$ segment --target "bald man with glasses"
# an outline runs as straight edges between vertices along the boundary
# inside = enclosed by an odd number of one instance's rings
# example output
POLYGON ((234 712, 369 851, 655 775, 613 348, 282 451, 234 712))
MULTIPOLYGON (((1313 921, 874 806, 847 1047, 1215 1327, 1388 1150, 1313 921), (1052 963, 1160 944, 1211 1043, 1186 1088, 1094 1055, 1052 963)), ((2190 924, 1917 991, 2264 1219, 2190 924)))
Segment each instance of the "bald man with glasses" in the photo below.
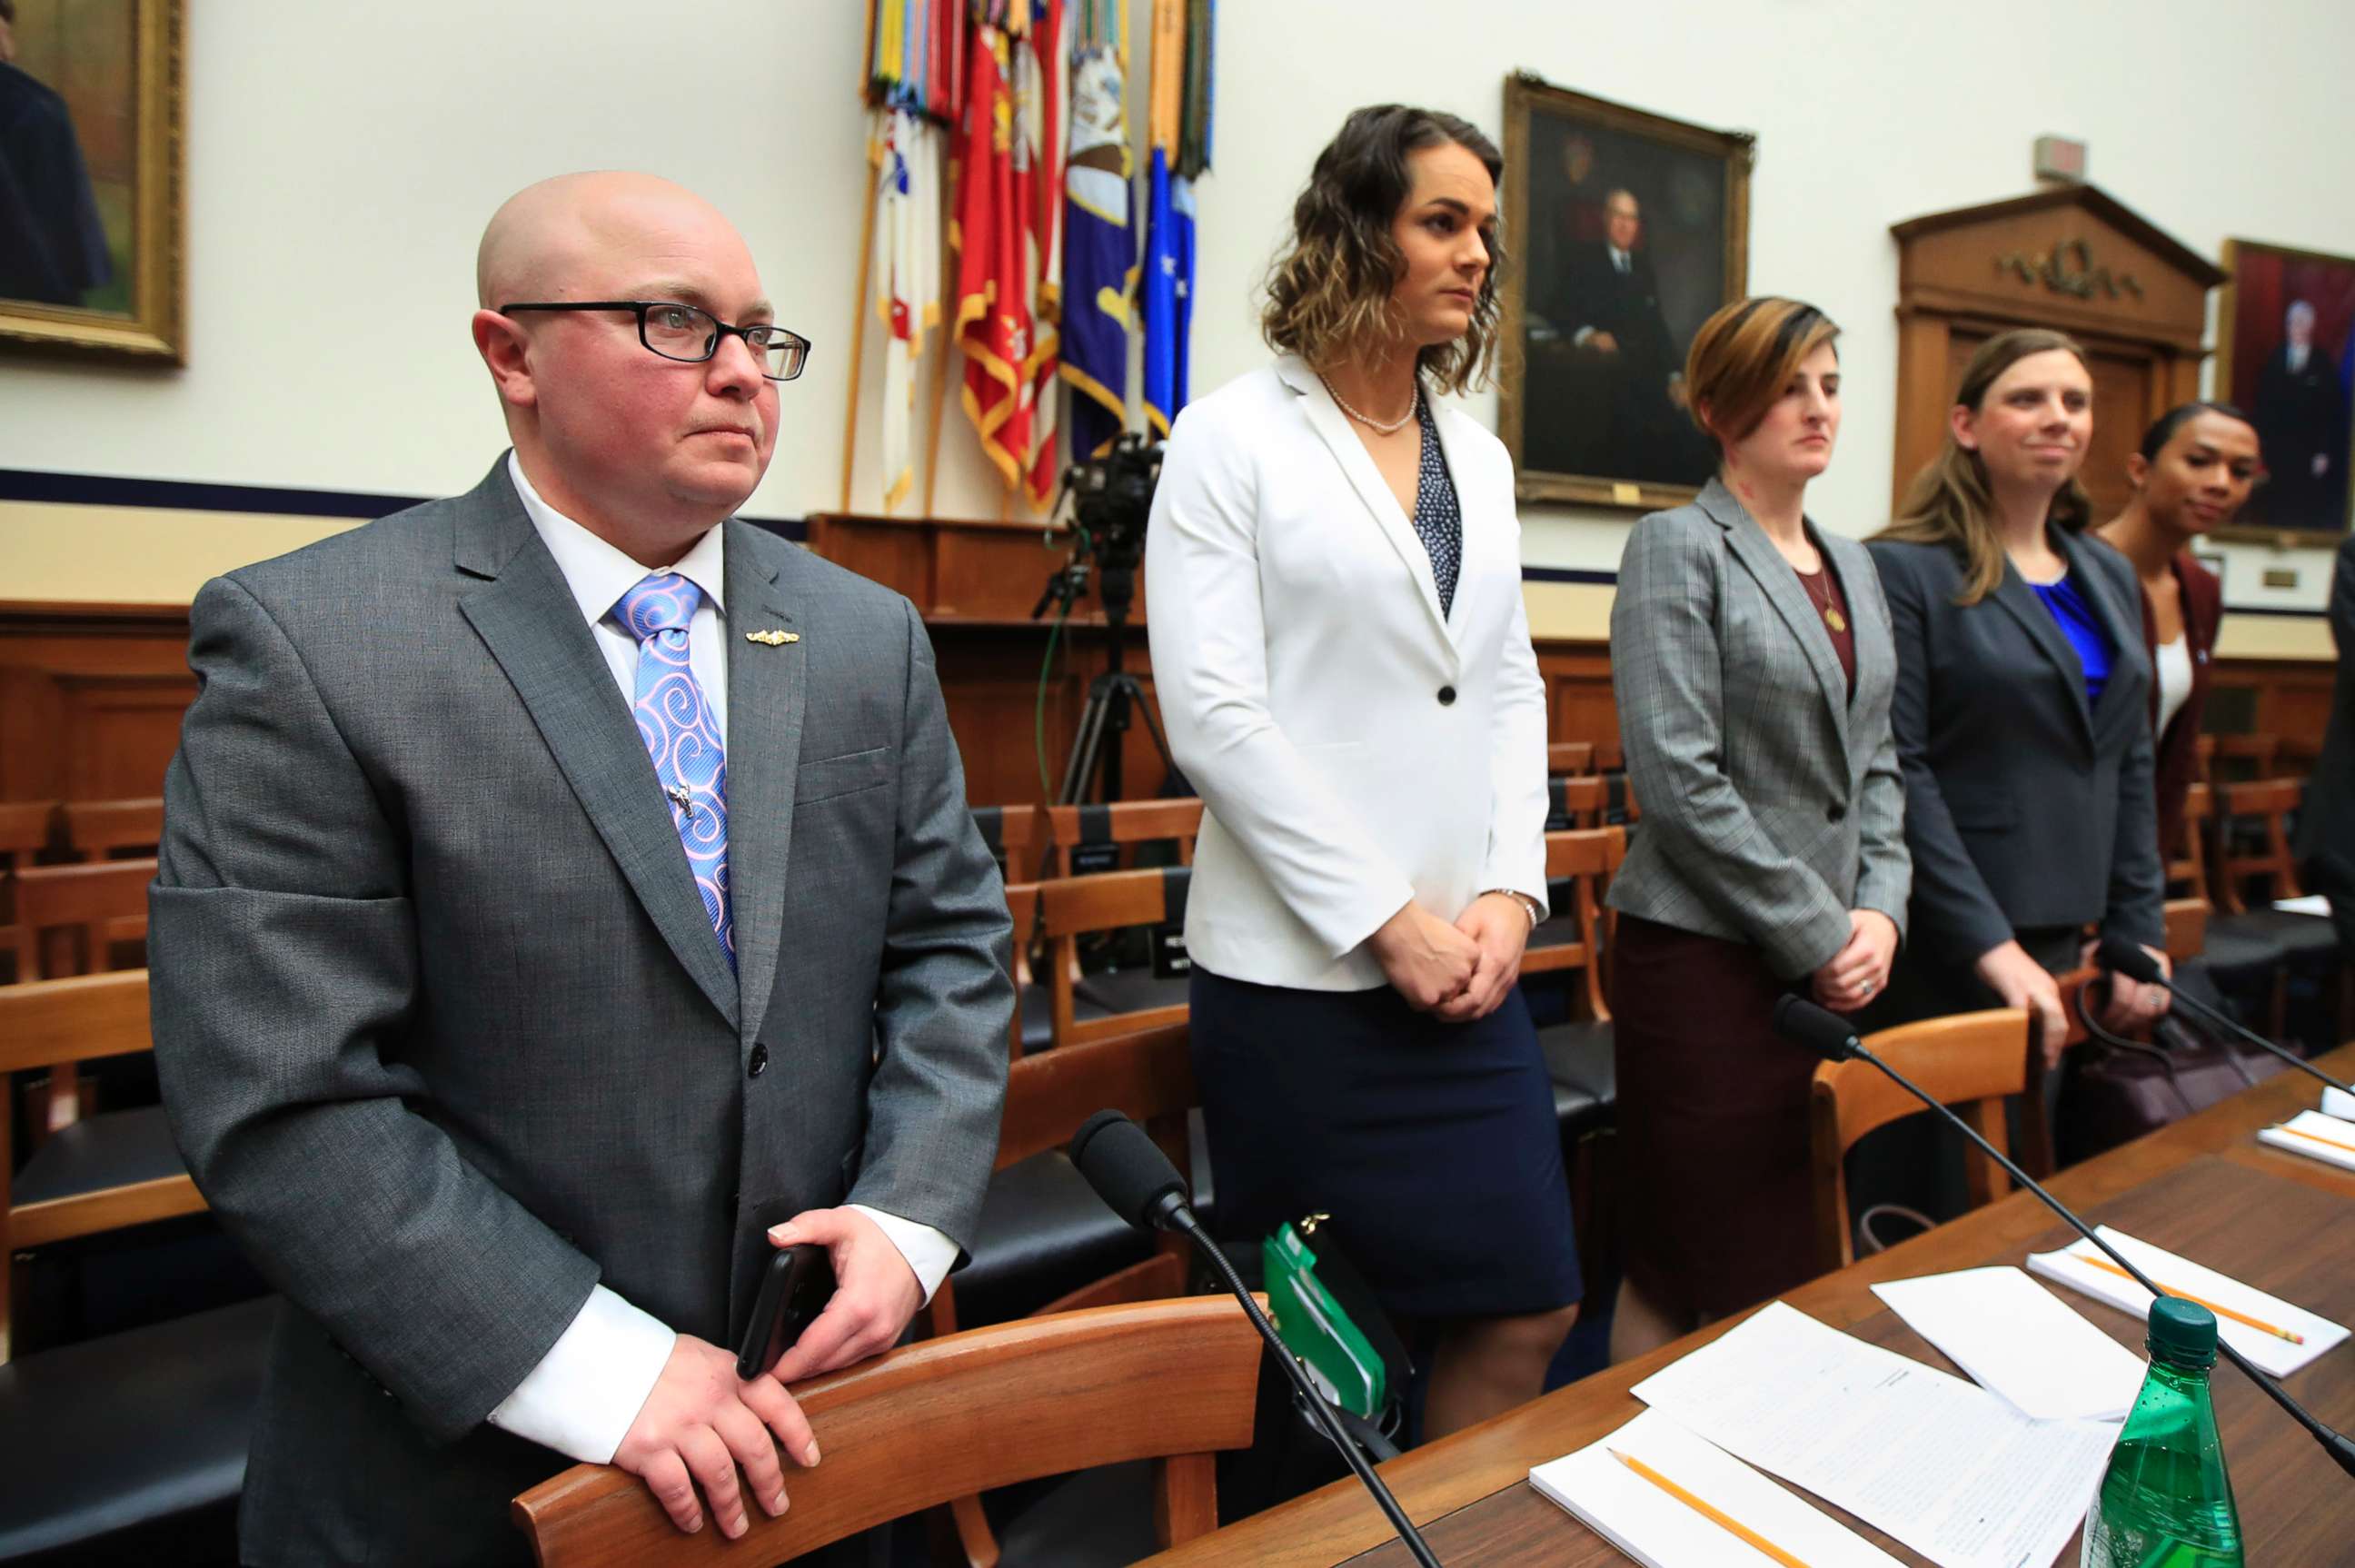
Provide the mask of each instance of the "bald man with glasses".
POLYGON ((208 583, 192 608, 191 663, 201 684, 171 771, 150 934, 156 1055, 176 1130, 199 1188, 284 1296, 249 1467, 240 1534, 250 1563, 525 1562, 507 1499, 575 1459, 616 1464, 642 1477, 679 1527, 742 1534, 750 1509, 782 1511, 793 1467, 822 1458, 784 1384, 892 1344, 971 1237, 996 1144, 1010 999, 1003 891, 969 813, 926 633, 906 600, 735 518, 774 453, 781 385, 800 373, 810 345, 777 323, 741 238, 708 203, 651 176, 598 173, 544 181, 509 200, 483 236, 472 329, 513 443, 476 487, 208 583), (730 1350, 768 1256, 795 1242, 826 1246, 841 1284, 831 1306, 772 1373, 740 1382, 730 1350))

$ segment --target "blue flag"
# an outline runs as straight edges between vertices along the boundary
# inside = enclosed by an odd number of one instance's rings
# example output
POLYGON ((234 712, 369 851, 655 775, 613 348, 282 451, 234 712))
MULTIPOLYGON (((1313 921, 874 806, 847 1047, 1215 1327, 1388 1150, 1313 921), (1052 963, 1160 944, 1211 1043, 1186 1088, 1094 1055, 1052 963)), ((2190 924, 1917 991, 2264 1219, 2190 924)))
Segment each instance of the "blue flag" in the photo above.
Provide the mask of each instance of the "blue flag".
POLYGON ((1191 181, 1172 176, 1167 151, 1157 145, 1151 152, 1148 232, 1140 288, 1144 348, 1144 401, 1154 435, 1165 438, 1188 399, 1191 297, 1195 261, 1195 211, 1191 181))
POLYGON ((1125 426, 1131 300, 1136 281, 1131 171, 1121 62, 1114 48, 1083 48, 1074 58, 1065 184, 1061 377, 1072 389, 1071 416, 1071 453, 1076 459, 1101 454, 1125 426))

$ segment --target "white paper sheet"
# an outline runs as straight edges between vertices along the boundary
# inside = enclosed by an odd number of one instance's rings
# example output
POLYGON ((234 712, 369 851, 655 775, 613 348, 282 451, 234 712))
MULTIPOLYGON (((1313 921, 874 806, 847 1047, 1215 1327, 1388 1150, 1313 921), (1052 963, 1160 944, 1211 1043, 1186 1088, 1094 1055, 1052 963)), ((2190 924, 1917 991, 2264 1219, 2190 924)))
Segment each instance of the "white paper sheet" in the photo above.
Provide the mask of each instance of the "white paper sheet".
MULTIPOLYGON (((2095 1232, 2163 1286, 2233 1308, 2303 1336, 2301 1345, 2219 1315, 2219 1334, 2259 1368, 2278 1378, 2296 1371, 2348 1339, 2349 1329, 2228 1276, 2103 1225, 2095 1232)), ((2067 1251, 2029 1255, 2028 1268, 2147 1320, 2151 1296, 2129 1279, 2087 1265, 2083 1259, 2101 1255, 2091 1242, 2081 1240, 2067 1251)))
POLYGON ((2328 896, 2321 894, 2308 894, 2297 898, 2275 900, 2272 906, 2276 912, 2328 918, 2331 912, 2328 896))
POLYGON ((1636 1386, 1635 1395, 1732 1454, 1822 1497, 1946 1568, 2049 1568, 2089 1505, 2115 1436, 2115 1427, 2091 1421, 2032 1421, 1995 1395, 1904 1357, 1834 1330, 1777 1301, 1711 1343, 1636 1386))
POLYGON ((2146 1363, 2021 1270, 2009 1265, 1979 1268, 1876 1285, 1871 1289, 1905 1322, 1986 1388, 2033 1419, 2123 1420, 2139 1392, 2146 1363))
POLYGON ((2342 1120, 2355 1121, 2355 1098, 2335 1088, 2326 1087, 2323 1091, 2321 1107, 2322 1113, 2342 1120))
POLYGON ((1896 1560, 1804 1500, 1657 1411, 1646 1411, 1595 1444, 1530 1470, 1530 1485, 1646 1568, 1778 1568, 1770 1558, 1619 1462, 1613 1449, 1637 1458, 1812 1568, 1900 1568, 1896 1560))
POLYGON ((2302 1112, 2279 1126, 2262 1129, 2257 1135, 2259 1140, 2274 1147, 2350 1169, 2355 1169, 2355 1123, 2310 1111, 2302 1112))

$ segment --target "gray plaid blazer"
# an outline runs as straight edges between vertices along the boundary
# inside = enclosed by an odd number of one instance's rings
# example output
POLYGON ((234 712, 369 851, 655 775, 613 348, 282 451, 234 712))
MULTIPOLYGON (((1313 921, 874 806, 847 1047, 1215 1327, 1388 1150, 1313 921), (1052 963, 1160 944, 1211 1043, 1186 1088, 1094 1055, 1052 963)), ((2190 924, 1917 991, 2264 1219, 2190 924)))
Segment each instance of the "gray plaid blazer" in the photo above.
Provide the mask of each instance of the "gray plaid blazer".
POLYGON ((1819 613, 1795 571, 1734 496, 1713 478, 1692 504, 1642 518, 1623 555, 1611 621, 1611 664, 1624 754, 1642 816, 1625 867, 1611 885, 1607 901, 1617 911, 1682 929, 1758 945, 1777 975, 1796 979, 1824 964, 1848 941, 1851 909, 1875 909, 1904 929, 1912 869, 1903 834, 1903 787, 1889 720, 1896 672, 1891 621, 1870 558, 1859 543, 1810 528, 1838 577, 1854 624, 1857 677, 1852 696, 1819 613))
POLYGON ((905 599, 737 519, 726 533, 730 860, 740 974, 716 943, 634 720, 501 460, 478 486, 208 583, 193 604, 190 661, 201 685, 171 769, 150 933, 155 1050, 174 1127, 198 1187, 287 1302, 272 1345, 244 1492, 246 1562, 464 1563, 523 1560, 506 1499, 566 1462, 485 1422, 570 1323, 598 1280, 679 1331, 724 1343, 746 1313, 768 1226, 801 1210, 858 1200, 969 1240, 996 1147, 1011 994, 1003 962, 1009 926, 997 872, 973 824, 925 632, 905 599), (744 631, 790 626, 798 642, 755 647, 744 631))

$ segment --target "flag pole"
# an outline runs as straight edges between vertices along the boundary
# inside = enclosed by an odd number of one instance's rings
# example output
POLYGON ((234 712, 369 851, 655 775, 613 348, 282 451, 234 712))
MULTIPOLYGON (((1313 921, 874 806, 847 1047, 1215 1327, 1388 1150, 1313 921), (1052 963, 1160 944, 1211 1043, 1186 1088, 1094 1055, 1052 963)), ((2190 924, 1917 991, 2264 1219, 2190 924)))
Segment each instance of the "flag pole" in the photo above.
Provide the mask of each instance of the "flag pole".
MULTIPOLYGON (((874 139, 870 133, 868 144, 864 214, 860 228, 861 240, 855 286, 849 351, 843 464, 838 511, 847 514, 850 508, 860 388, 868 276, 871 270, 874 223, 878 197, 878 175, 874 139)), ((878 25, 877 5, 867 5, 866 44, 862 52, 859 98, 862 104, 872 108, 870 86, 878 25)))
POLYGON ((954 347, 957 271, 953 261, 956 252, 952 238, 956 204, 956 187, 961 182, 963 171, 955 160, 950 159, 950 177, 943 182, 940 197, 944 205, 946 220, 942 223, 942 337, 932 372, 933 405, 930 418, 924 468, 922 517, 932 517, 941 441, 949 381, 948 368, 954 347))

